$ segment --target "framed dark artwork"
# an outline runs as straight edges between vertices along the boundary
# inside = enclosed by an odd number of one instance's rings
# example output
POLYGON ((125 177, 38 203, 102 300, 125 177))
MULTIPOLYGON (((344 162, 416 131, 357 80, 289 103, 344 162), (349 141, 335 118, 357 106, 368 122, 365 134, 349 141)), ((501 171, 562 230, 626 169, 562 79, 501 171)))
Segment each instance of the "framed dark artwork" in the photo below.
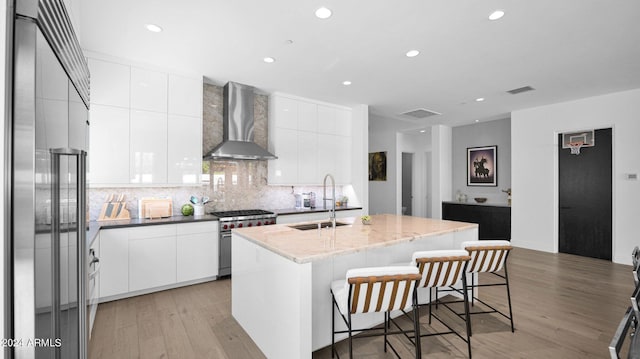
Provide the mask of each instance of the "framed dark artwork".
POLYGON ((497 186, 497 146, 491 146, 467 148, 467 186, 497 186))
POLYGON ((369 154, 369 181, 386 181, 387 179, 386 166, 387 168, 387 157, 386 152, 374 152, 369 154))

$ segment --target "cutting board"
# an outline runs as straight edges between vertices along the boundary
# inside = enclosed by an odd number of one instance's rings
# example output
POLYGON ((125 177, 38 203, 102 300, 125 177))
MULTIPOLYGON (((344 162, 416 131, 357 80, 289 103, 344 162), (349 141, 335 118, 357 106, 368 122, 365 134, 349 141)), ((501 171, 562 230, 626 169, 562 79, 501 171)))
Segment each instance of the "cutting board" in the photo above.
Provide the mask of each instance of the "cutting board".
POLYGON ((139 214, 141 218, 159 218, 168 217, 172 216, 173 212, 173 206, 171 198, 144 198, 139 201, 139 214))

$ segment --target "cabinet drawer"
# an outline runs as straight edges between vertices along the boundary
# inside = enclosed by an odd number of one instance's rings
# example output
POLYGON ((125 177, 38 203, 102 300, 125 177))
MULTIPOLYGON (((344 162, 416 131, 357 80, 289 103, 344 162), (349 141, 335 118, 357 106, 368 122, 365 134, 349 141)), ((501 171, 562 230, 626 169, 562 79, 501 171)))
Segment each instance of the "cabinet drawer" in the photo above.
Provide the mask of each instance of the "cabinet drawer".
POLYGON ((143 226, 129 229, 129 239, 141 239, 145 238, 166 237, 176 236, 176 225, 150 225, 148 226, 143 226))
POLYGON ((218 225, 218 221, 209 221, 205 222, 190 223, 180 224, 177 225, 177 236, 184 235, 202 233, 209 233, 214 236, 217 236, 218 225))

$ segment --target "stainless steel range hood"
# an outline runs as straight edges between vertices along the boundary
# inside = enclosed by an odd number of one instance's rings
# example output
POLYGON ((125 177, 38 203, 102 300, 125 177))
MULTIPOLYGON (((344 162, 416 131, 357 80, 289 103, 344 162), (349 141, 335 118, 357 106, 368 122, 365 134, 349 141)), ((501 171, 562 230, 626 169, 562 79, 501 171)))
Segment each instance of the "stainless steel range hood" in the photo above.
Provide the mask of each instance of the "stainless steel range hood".
POLYGON ((217 146, 211 151, 204 156, 204 159, 224 159, 259 160, 276 159, 277 157, 253 142, 254 136, 254 87, 232 82, 228 82, 224 87, 223 93, 224 97, 223 112, 223 142, 217 146))

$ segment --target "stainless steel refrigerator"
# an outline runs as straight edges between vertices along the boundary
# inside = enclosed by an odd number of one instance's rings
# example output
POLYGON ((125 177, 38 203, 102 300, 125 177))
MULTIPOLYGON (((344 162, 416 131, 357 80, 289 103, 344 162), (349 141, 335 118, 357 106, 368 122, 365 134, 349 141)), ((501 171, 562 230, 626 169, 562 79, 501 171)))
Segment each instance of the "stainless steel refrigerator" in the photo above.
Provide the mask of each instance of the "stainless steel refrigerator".
POLYGON ((15 7, 13 69, 12 182, 12 245, 13 249, 12 318, 13 358, 85 358, 87 354, 88 332, 87 307, 88 253, 86 239, 86 159, 88 144, 89 71, 62 0, 16 0, 15 7))

